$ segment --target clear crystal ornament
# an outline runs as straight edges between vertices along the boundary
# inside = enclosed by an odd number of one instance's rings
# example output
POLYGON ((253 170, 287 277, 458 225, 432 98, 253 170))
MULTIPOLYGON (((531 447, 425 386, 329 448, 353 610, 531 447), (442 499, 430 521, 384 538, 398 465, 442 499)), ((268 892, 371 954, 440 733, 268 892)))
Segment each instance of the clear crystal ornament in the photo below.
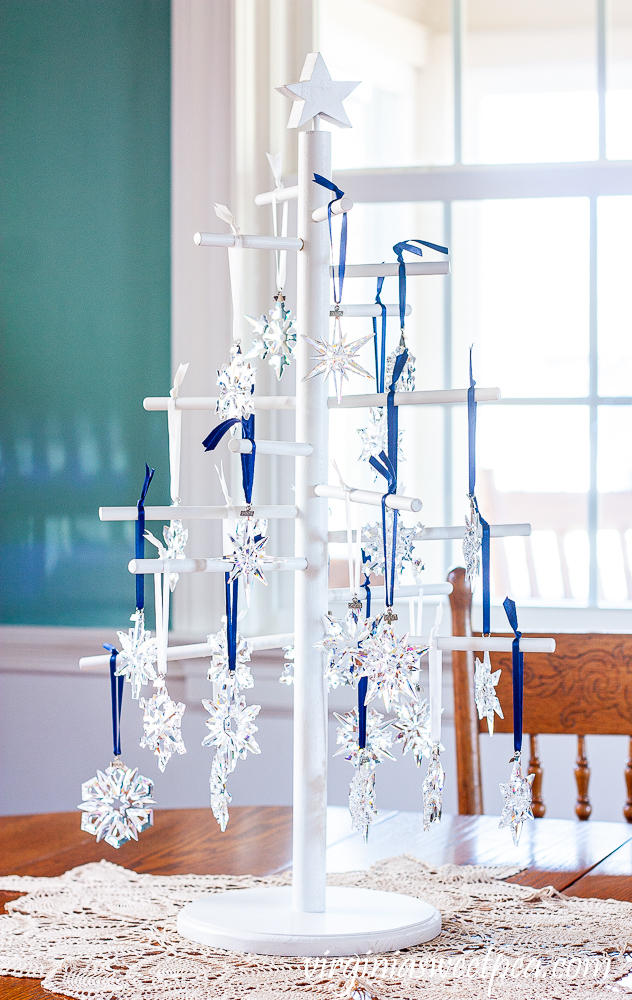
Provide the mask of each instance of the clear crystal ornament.
POLYGON ((482 662, 476 657, 475 664, 475 700, 479 719, 487 718, 488 730, 491 737, 494 731, 494 713, 498 714, 500 718, 505 718, 495 689, 501 674, 501 669, 492 672, 489 652, 485 650, 482 662))
POLYGON ((212 761, 209 783, 210 787, 210 803, 213 814, 222 832, 224 832, 229 820, 229 807, 232 797, 227 786, 227 782, 229 770, 225 754, 218 751, 212 761))
POLYGON ((104 771, 98 770, 95 777, 82 784, 82 802, 78 807, 82 812, 81 829, 96 837, 97 842, 104 840, 113 847, 118 849, 130 839, 138 840, 138 835, 153 825, 153 811, 151 807, 155 802, 151 797, 154 782, 138 773, 138 768, 130 769, 118 758, 104 771))
POLYGON ((264 565, 279 561, 265 554, 265 546, 268 540, 266 535, 267 527, 267 520, 249 517, 238 520, 236 524, 234 534, 229 534, 229 538, 233 547, 233 552, 222 557, 224 562, 233 564, 229 574, 229 583, 238 578, 242 579, 247 605, 250 601, 250 594, 252 583, 256 580, 268 585, 263 572, 264 565))
POLYGON ((202 742, 202 746, 214 746, 226 759, 228 773, 233 771, 238 759, 244 759, 249 751, 254 754, 260 754, 260 749, 254 737, 258 729, 254 721, 260 710, 260 705, 247 706, 244 695, 231 699, 219 695, 212 701, 203 698, 202 704, 211 717, 205 723, 210 732, 202 742))
POLYGON ((294 681, 294 662, 295 654, 293 646, 283 647, 284 657, 284 661, 283 671, 279 679, 279 683, 288 685, 293 685, 294 681))
MULTIPOLYGON (((397 720, 391 723, 393 729, 397 731, 395 742, 401 744, 403 756, 412 750, 416 765, 420 766, 423 759, 430 757, 433 748, 433 744, 430 736, 430 712, 427 698, 421 701, 417 700, 412 702, 404 701, 394 706, 397 717, 397 720)), ((442 751, 444 746, 439 745, 442 751)))
POLYGON ((134 701, 139 699, 142 686, 151 681, 157 680, 157 673, 154 667, 157 659, 157 640, 151 636, 151 632, 145 630, 144 615, 144 610, 138 609, 129 617, 134 624, 127 634, 120 631, 116 633, 122 648, 117 660, 116 676, 125 676, 131 685, 131 696, 134 701))
MULTIPOLYGON (((379 522, 372 525, 365 525, 362 529, 362 547, 366 559, 365 566, 371 572, 378 576, 383 576, 385 567, 384 560, 384 549, 382 524, 379 522)), ((398 525, 395 549, 395 571, 397 578, 402 574, 405 561, 414 565, 420 561, 414 559, 414 543, 416 535, 423 530, 424 526, 420 523, 411 528, 407 528, 400 523, 398 525)), ((387 537, 387 557, 390 563, 392 547, 393 510, 387 509, 386 517, 387 537)))
MULTIPOLYGON (((181 520, 177 519, 172 519, 169 525, 163 526, 163 537, 165 542, 166 552, 165 558, 169 560, 175 560, 186 558, 185 550, 188 539, 189 530, 184 528, 181 520)), ((172 572, 169 576, 169 584, 171 592, 174 592, 177 583, 180 575, 172 572)))
POLYGON ((241 352, 240 345, 236 344, 231 348, 229 365, 224 364, 218 372, 217 384, 219 388, 219 398, 216 405, 216 413, 221 414, 225 419, 247 417, 254 413, 254 400, 253 393, 256 374, 256 368, 252 368, 241 352))
POLYGON ((296 329, 290 311, 286 306, 284 297, 280 292, 275 298, 275 306, 269 313, 269 318, 264 313, 260 318, 245 317, 254 327, 254 337, 252 349, 244 356, 248 358, 261 357, 273 368, 276 374, 277 380, 281 379, 285 367, 289 365, 294 356, 297 336, 296 329))
MULTIPOLYGON (((366 428, 357 428, 362 444, 362 449, 359 459, 368 463, 371 457, 379 458, 381 451, 388 453, 388 431, 386 407, 370 407, 369 412, 369 422, 366 428)), ((398 462, 406 461, 402 446, 403 430, 399 430, 398 435, 398 446, 397 450, 398 462)), ((374 469, 375 479, 380 475, 374 469)))
POLYGON ((170 698, 162 676, 154 683, 157 689, 150 699, 141 698, 138 705, 143 711, 143 735, 140 742, 140 747, 150 749, 158 758, 159 769, 163 774, 173 753, 184 754, 186 751, 181 732, 182 717, 186 708, 185 703, 176 703, 170 698))
POLYGON ((361 833, 366 841, 368 837, 370 826, 377 815, 375 804, 375 772, 369 761, 363 761, 358 764, 349 788, 349 810, 352 822, 352 828, 361 833))
POLYGON ((424 779, 422 791, 423 797, 423 821, 424 831, 428 831, 431 825, 436 822, 440 822, 442 814, 442 799, 445 775, 440 759, 441 745, 436 743, 432 748, 431 756, 426 775, 424 779))
POLYGON ((341 402, 343 381, 348 379, 348 371, 370 378, 374 377, 357 363, 356 357, 361 348, 373 338, 373 334, 367 335, 354 341, 349 341, 346 334, 342 332, 338 321, 334 325, 333 338, 330 342, 319 338, 318 342, 302 335, 318 354, 312 358, 318 362, 314 368, 304 377, 303 381, 321 374, 326 378, 331 374, 333 377, 337 400, 341 402))
MULTIPOLYGON (((414 391, 415 385, 415 365, 416 359, 409 351, 407 360, 395 386, 395 392, 401 392, 403 391, 410 392, 414 391)), ((402 336, 399 344, 395 351, 388 355, 386 362, 385 375, 385 386, 390 387, 393 377, 395 365, 398 357, 407 349, 405 343, 403 336, 402 336)))
POLYGON ((425 651, 408 643, 408 634, 399 636, 395 633, 391 624, 383 616, 375 621, 373 633, 363 642, 364 657, 360 673, 368 678, 366 701, 367 705, 377 696, 382 697, 386 711, 390 711, 391 705, 399 701, 402 694, 409 698, 416 698, 419 691, 418 676, 420 655, 425 651))
POLYGON ((313 647, 327 653, 327 663, 325 674, 328 690, 334 689, 346 685, 353 685, 357 682, 358 674, 364 654, 361 643, 370 633, 367 621, 354 610, 349 610, 343 619, 339 619, 330 614, 326 614, 327 634, 313 647))
POLYGON ((374 767, 384 759, 395 759, 390 751, 392 744, 392 735, 389 730, 390 722, 384 720, 384 716, 371 707, 367 709, 365 748, 359 748, 359 717, 358 708, 356 707, 343 715, 334 712, 334 716, 341 724, 337 731, 337 743, 340 747, 333 756, 342 756, 356 766, 362 761, 374 767))
POLYGON ((521 768, 521 753, 516 753, 513 759, 513 765, 509 783, 500 783, 499 788, 504 801, 499 827, 501 829, 510 827, 514 845, 518 845, 523 824, 526 819, 533 819, 532 802, 532 786, 535 775, 531 774, 523 775, 521 768))
POLYGON ((465 582, 470 584, 471 589, 473 589, 480 570, 480 554, 482 542, 482 535, 479 515, 475 506, 471 503, 470 518, 465 517, 465 523, 466 527, 462 543, 465 566, 465 582))
POLYGON ((236 640, 236 658, 235 669, 231 671, 229 665, 228 643, 225 625, 220 631, 207 637, 207 642, 211 648, 211 659, 208 674, 208 680, 218 685, 222 690, 230 696, 237 696, 241 691, 254 687, 254 682, 249 665, 252 651, 252 643, 237 633, 236 640))

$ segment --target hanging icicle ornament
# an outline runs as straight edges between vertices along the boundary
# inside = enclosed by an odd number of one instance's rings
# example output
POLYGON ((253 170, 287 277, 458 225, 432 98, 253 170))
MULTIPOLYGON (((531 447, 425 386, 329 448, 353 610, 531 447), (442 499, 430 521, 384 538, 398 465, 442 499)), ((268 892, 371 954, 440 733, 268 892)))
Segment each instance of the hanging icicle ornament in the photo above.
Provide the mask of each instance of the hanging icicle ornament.
POLYGON ((465 581, 473 588, 480 571, 480 557, 482 533, 479 513, 475 505, 471 502, 470 509, 470 517, 465 516, 465 531, 462 544, 465 567, 465 581))
POLYGON ((156 690, 150 699, 141 698, 138 705, 143 711, 143 724, 144 730, 139 747, 150 749, 158 758, 158 767, 163 774, 171 757, 175 753, 182 754, 186 753, 181 731, 182 718, 186 707, 184 703, 176 703, 170 698, 163 678, 159 677, 155 683, 156 690))
POLYGON ((208 680, 219 686, 226 693, 232 696, 237 696, 241 691, 254 687, 254 681, 250 668, 250 662, 252 650, 252 643, 237 633, 235 647, 235 665, 231 670, 229 645, 226 629, 226 618, 223 617, 224 627, 218 633, 207 636, 207 642, 211 648, 211 660, 207 676, 208 680))
POLYGON ((370 763, 373 768, 385 759, 395 759, 390 751, 392 746, 392 735, 389 730, 390 722, 384 720, 384 716, 373 708, 368 708, 366 715, 366 730, 364 740, 364 746, 360 746, 360 722, 359 709, 355 708, 342 715, 334 712, 334 716, 341 724, 337 731, 337 743, 340 747, 333 756, 343 756, 355 766, 359 766, 362 761, 370 763))
POLYGON ((532 786, 535 774, 522 775, 521 760, 523 726, 524 655, 520 650, 520 641, 522 633, 518 630, 518 622, 515 602, 507 597, 503 604, 509 623, 514 633, 512 644, 513 727, 514 754, 511 759, 512 769, 509 783, 500 783, 500 791, 504 802, 499 829, 510 827, 514 844, 518 845, 523 824, 526 819, 533 819, 532 802, 532 786))
POLYGON ((492 672, 489 652, 485 650, 482 661, 476 658, 475 663, 475 701, 480 721, 486 717, 489 735, 493 735, 494 729, 494 715, 495 713, 501 718, 505 718, 496 692, 496 688, 501 674, 501 669, 492 672))
POLYGON ((370 826, 377 816, 377 811, 375 805, 375 773, 370 762, 363 759, 358 765, 349 787, 349 810, 353 829, 362 834, 366 843, 369 834, 370 826))
POLYGON ((313 647, 327 653, 327 663, 325 674, 328 690, 336 689, 340 686, 355 685, 364 657, 364 652, 361 644, 370 634, 368 622, 361 617, 356 609, 350 609, 342 620, 330 614, 325 615, 327 634, 313 647))
POLYGON ((424 779, 422 788, 423 802, 423 823, 424 831, 428 831, 433 823, 440 822, 442 815, 442 800, 445 776, 440 758, 441 744, 435 744, 432 749, 431 756, 426 775, 424 779))
POLYGON ((124 679, 117 674, 116 663, 118 652, 111 644, 104 644, 104 648, 110 652, 110 678, 114 761, 105 769, 97 771, 96 776, 82 784, 82 802, 76 807, 82 811, 81 829, 96 837, 97 842, 103 840, 115 849, 119 848, 130 839, 138 840, 139 834, 153 825, 153 811, 151 807, 155 803, 152 797, 153 784, 151 780, 139 774, 138 769, 128 767, 121 761, 120 724, 124 679))
MULTIPOLYGON (((382 526, 378 523, 371 525, 365 525, 362 529, 362 545, 369 570, 377 576, 383 576, 385 571, 384 550, 382 526)), ((405 562, 416 564, 413 547, 417 534, 423 530, 423 525, 420 523, 410 528, 398 526, 395 550, 395 577, 401 576, 405 562)), ((387 548, 392 535, 393 511, 387 510, 387 548)))
POLYGON ((430 736, 431 748, 429 764, 422 788, 423 802, 423 820, 424 830, 427 831, 433 823, 440 822, 442 814, 442 800, 445 776, 440 757, 444 749, 441 743, 442 687, 442 652, 438 647, 437 637, 443 613, 443 604, 438 604, 434 624, 431 630, 428 651, 430 723, 430 736))
MULTIPOLYGON (((465 564, 465 581, 473 589, 481 567, 481 552, 483 557, 483 574, 486 564, 488 577, 487 586, 489 586, 489 525, 480 514, 476 493, 476 437, 477 407, 472 362, 472 347, 470 347, 469 364, 469 383, 467 400, 468 416, 468 474, 469 480, 468 497, 470 505, 470 517, 465 517, 466 528, 463 539, 463 552, 465 564), (487 564, 485 562, 485 551, 487 551, 487 564)), ((488 635, 488 629, 483 632, 488 635)))
POLYGON ((294 684, 294 649, 291 645, 286 647, 282 647, 284 654, 284 661, 283 670, 278 682, 290 686, 294 684))
POLYGON ((224 833, 229 820, 229 805, 232 800, 227 784, 229 771, 227 757, 218 751, 212 761, 209 781, 210 791, 210 801, 211 809, 222 833, 224 833))
MULTIPOLYGON (((395 742, 401 744, 404 757, 411 749, 417 766, 421 766, 422 760, 431 756, 433 745, 430 730, 430 711, 427 699, 417 700, 413 701, 404 701, 394 706, 397 717, 397 720, 391 723, 393 729, 397 731, 395 742)), ((440 744, 440 750, 444 749, 440 744)))

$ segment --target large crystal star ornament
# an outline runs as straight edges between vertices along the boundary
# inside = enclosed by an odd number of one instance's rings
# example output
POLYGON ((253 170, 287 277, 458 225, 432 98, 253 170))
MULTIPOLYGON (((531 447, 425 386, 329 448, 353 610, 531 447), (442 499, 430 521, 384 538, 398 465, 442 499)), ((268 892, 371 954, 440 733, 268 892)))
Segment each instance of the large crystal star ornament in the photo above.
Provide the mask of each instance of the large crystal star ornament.
POLYGON ((221 414, 225 419, 248 417, 254 413, 254 401, 253 392, 256 374, 256 369, 251 367, 249 363, 241 353, 238 345, 231 350, 231 359, 228 365, 224 364, 218 372, 217 384, 219 388, 219 396, 216 406, 216 413, 221 414))
POLYGON ((277 380, 281 379, 285 367, 289 365, 294 356, 297 335, 295 326, 290 311, 286 307, 284 298, 280 293, 276 298, 276 305, 269 313, 269 319, 265 314, 257 319, 247 316, 246 319, 253 325, 255 336, 252 348, 245 357, 249 358, 260 357, 267 362, 275 371, 277 380))
POLYGON ((498 829, 510 827, 514 844, 518 845, 523 824, 526 819, 533 819, 532 802, 532 786, 535 775, 531 774, 524 776, 521 769, 521 756, 517 753, 513 762, 512 774, 508 783, 499 783, 500 791, 503 798, 504 804, 498 829))
POLYGON ((226 759, 228 773, 233 771, 239 758, 244 759, 249 751, 255 755, 261 752, 253 735, 259 730, 254 721, 260 710, 260 705, 247 706, 244 696, 230 700, 220 695, 212 701, 203 698, 202 704, 211 717, 205 723, 210 732, 202 742, 202 746, 214 746, 226 759))
POLYGON ((422 788, 423 800, 423 828, 427 832, 432 824, 441 820, 442 812, 442 799, 445 776, 440 759, 440 745, 436 743, 432 750, 432 754, 422 788))
POLYGON ((359 748, 359 716, 357 707, 343 716, 337 713, 333 713, 341 724, 337 731, 337 743, 340 747, 333 756, 342 756, 357 766, 361 761, 374 767, 384 759, 395 759, 390 751, 392 744, 392 736, 388 729, 390 725, 389 721, 384 722, 384 716, 371 707, 367 711, 365 748, 359 748))
POLYGON ((208 674, 208 680, 218 685, 225 692, 232 696, 236 696, 243 690, 254 687, 254 680, 251 673, 249 663, 252 651, 252 644, 238 633, 236 637, 236 660, 234 669, 230 670, 227 636, 225 626, 218 633, 207 636, 207 642, 211 648, 211 659, 208 674))
POLYGON ((153 825, 153 811, 150 807, 155 803, 151 796, 154 782, 138 773, 138 769, 131 769, 118 759, 103 771, 98 770, 95 777, 82 784, 82 802, 78 807, 83 813, 81 820, 81 829, 95 836, 97 841, 105 840, 111 846, 118 849, 130 839, 138 840, 138 834, 153 825))
POLYGON ((229 583, 238 578, 242 579, 247 605, 250 601, 250 593, 253 582, 257 580, 267 585, 263 570, 266 564, 277 562, 278 560, 265 554, 265 546, 268 540, 266 535, 267 525, 267 520, 248 517, 237 521, 234 534, 228 534, 233 547, 233 552, 222 557, 224 562, 232 564, 229 574, 229 583))
POLYGON ((359 85, 359 82, 349 82, 333 81, 320 53, 309 53, 305 60, 299 82, 276 88, 278 92, 294 102, 288 122, 288 128, 299 128, 319 114, 328 121, 341 127, 352 127, 341 102, 359 85))
POLYGON ((140 747, 150 749, 158 758, 159 769, 163 774, 173 753, 184 754, 186 750, 182 737, 181 728, 182 717, 186 708, 185 703, 176 703, 170 697, 163 680, 159 677, 157 689, 150 699, 141 698, 138 705, 143 711, 143 735, 140 742, 140 747))
POLYGON ((357 682, 358 674, 364 655, 361 643, 370 633, 367 622, 353 610, 349 610, 344 619, 339 619, 330 614, 326 614, 327 634, 314 647, 327 653, 327 666, 325 672, 325 677, 329 691, 343 685, 353 685, 357 682))
POLYGON ((494 713, 498 714, 500 718, 505 718, 495 689, 501 674, 501 669, 492 672, 489 652, 485 650, 482 662, 476 657, 475 664, 475 700, 479 719, 486 717, 489 735, 493 735, 494 729, 494 713))
POLYGON ((131 685, 131 696, 134 701, 139 699, 142 686, 150 681, 156 680, 157 674, 154 665, 157 659, 157 639, 151 637, 151 633, 145 630, 144 623, 144 611, 137 608, 130 618, 134 626, 126 633, 119 631, 117 635, 121 646, 121 651, 117 660, 116 676, 125 676, 131 685))
POLYGON ((395 705, 397 720, 391 723, 392 727, 397 731, 396 742, 401 743, 404 756, 411 750, 416 764, 420 766, 423 758, 429 758, 432 751, 433 745, 430 735, 430 716, 428 700, 424 699, 420 703, 417 699, 413 702, 404 701, 395 705))
POLYGON ((304 377, 303 381, 321 374, 327 378, 329 374, 333 376, 337 400, 341 403, 343 380, 348 380, 348 371, 370 378, 373 377, 356 362, 356 356, 360 349, 373 338, 372 334, 359 338, 354 341, 349 341, 346 334, 341 331, 338 323, 334 325, 333 337, 331 341, 322 340, 314 341, 302 334, 304 339, 312 346, 317 353, 312 359, 318 362, 314 368, 304 377))
POLYGON ((374 633, 362 643, 365 656, 360 673, 368 678, 366 704, 370 703, 376 697, 382 697, 386 711, 390 711, 391 705, 399 701, 402 694, 415 699, 418 693, 418 675, 420 654, 425 651, 408 643, 408 635, 398 636, 384 617, 377 621, 374 633))
POLYGON ((371 766, 368 762, 361 762, 358 766, 350 784, 349 793, 349 810, 352 822, 352 828, 361 833, 366 841, 369 833, 370 825, 377 816, 377 812, 375 808, 375 773, 371 766))

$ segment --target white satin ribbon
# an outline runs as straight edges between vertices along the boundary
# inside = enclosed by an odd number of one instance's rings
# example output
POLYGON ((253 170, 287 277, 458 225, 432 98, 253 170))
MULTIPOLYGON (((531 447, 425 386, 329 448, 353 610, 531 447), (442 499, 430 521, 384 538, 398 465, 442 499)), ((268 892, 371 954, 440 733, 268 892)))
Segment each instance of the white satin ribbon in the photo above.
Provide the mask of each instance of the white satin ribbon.
POLYGON ((430 642, 428 651, 429 673, 430 732, 432 745, 440 743, 441 733, 442 695, 442 651, 437 648, 437 636, 443 613, 443 606, 440 602, 437 607, 435 624, 430 633, 430 642))
POLYGON ((346 485, 335 460, 331 461, 344 493, 348 564, 349 584, 352 599, 358 596, 360 583, 360 573, 362 561, 361 552, 360 504, 355 517, 356 523, 356 543, 353 542, 353 515, 352 510, 353 506, 350 499, 352 489, 346 485))
POLYGON ((240 231, 235 222, 234 216, 226 206, 215 203, 214 208, 217 216, 229 225, 235 238, 234 246, 228 248, 229 273, 230 277, 233 312, 233 341, 238 344, 241 340, 243 325, 243 249, 240 231))
MULTIPOLYGON (((279 236, 278 229, 278 206, 276 192, 284 187, 282 179, 282 152, 275 154, 265 153, 272 171, 275 183, 275 189, 272 200, 272 212, 273 232, 275 237, 279 236)), ((286 282, 287 262, 287 250, 275 250, 276 266, 276 284, 278 293, 282 292, 286 282)), ((283 201, 282 206, 281 229, 281 236, 286 238, 288 226, 288 201, 283 201)))

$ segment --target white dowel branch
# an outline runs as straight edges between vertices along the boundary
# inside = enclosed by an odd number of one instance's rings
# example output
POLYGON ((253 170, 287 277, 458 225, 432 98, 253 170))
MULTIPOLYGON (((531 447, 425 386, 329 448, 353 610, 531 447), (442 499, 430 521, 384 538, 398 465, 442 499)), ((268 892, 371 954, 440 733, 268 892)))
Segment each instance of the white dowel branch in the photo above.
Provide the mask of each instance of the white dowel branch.
MULTIPOLYGON (((469 637, 448 636, 437 638, 437 648, 444 651, 505 652, 511 652, 513 638, 499 636, 487 637, 477 636, 469 637)), ((551 638, 524 638, 520 638, 520 651, 527 653, 551 653, 555 651, 555 640, 551 638)), ((414 636, 408 636, 412 645, 427 646, 430 641, 430 637, 414 636)))
MULTIPOLYGON (((399 272, 399 263, 380 263, 378 264, 345 264, 345 278, 357 278, 397 276, 399 272)), ((450 261, 443 260, 415 263, 409 263, 405 264, 407 276, 426 275, 445 275, 450 273, 450 261)), ((330 267, 330 275, 338 277, 338 266, 330 267)))
MULTIPOLYGON (((372 303, 368 304, 342 304, 338 307, 343 316, 349 318, 358 318, 381 317, 382 313, 381 307, 377 304, 372 303)), ((395 304, 385 304, 386 312, 387 316, 392 317, 399 316, 399 305, 395 304)), ((407 302, 404 315, 408 316, 412 313, 411 305, 407 302)), ((330 316, 334 315, 334 312, 336 308, 335 304, 330 304, 330 316)))
MULTIPOLYGON (((426 596, 440 596, 452 594, 453 586, 448 583, 436 583, 438 584, 405 585, 395 589, 394 594, 394 601, 402 600, 421 595, 426 596)), ((350 588, 333 588, 328 591, 328 598, 330 602, 338 602, 349 601, 352 597, 350 588)), ((380 601, 385 599, 385 588, 381 586, 371 586, 371 594, 372 600, 380 601)), ((365 586, 361 585, 360 590, 365 592, 365 586)))
MULTIPOLYGON (((189 559, 168 560, 156 559, 134 559, 129 562, 128 567, 129 572, 133 574, 168 573, 194 573, 227 572, 232 569, 233 563, 217 558, 193 558, 189 559)), ((263 567, 264 572, 285 571, 304 571, 307 567, 307 559, 300 557, 290 557, 285 559, 281 558, 274 562, 265 563, 263 567)))
MULTIPOLYGON (((395 392, 394 403, 399 406, 418 405, 442 405, 462 403, 467 403, 467 389, 449 389, 445 390, 425 390, 410 392, 395 392)), ((339 406, 343 408, 380 407, 387 405, 387 393, 358 394, 343 396, 339 404, 335 396, 328 399, 328 407, 335 409, 339 406)), ((496 401, 501 398, 500 388, 475 388, 475 397, 477 402, 496 401)))
MULTIPOLYGON (((262 455, 309 456, 314 451, 312 445, 305 443, 268 440, 255 440, 256 455, 262 455)), ((252 441, 244 438, 231 438, 228 443, 228 448, 232 453, 243 454, 252 454, 252 441)))
MULTIPOLYGON (((403 510, 417 512, 421 510, 423 505, 420 499, 400 496, 396 494, 388 494, 385 500, 385 505, 391 509, 403 510)), ((348 491, 351 502, 377 506, 381 505, 384 494, 377 491, 371 491, 356 489, 348 491)), ((347 493, 343 488, 328 484, 320 484, 313 487, 316 496, 334 499, 345 500, 347 493)))
POLYGON ((298 185, 295 185, 262 193, 255 196, 255 204, 260 207, 272 204, 273 200, 280 202, 295 200, 298 198, 298 185))
MULTIPOLYGON (((175 510, 180 520, 221 520, 238 517, 247 510, 246 505, 238 507, 214 506, 180 506, 176 508, 165 506, 146 506, 145 511, 145 517, 146 521, 157 520, 168 520, 173 517, 175 510)), ((284 519, 296 518, 298 513, 297 507, 292 505, 253 505, 254 517, 271 519, 275 518, 284 519)), ((138 516, 137 507, 100 507, 99 516, 102 521, 136 521, 138 516)))
MULTIPOLYGON (((196 643, 184 645, 168 647, 166 653, 166 661, 186 660, 209 657, 214 649, 207 643, 196 643)), ((247 639, 252 645, 253 651, 259 651, 286 647, 291 646, 294 640, 293 632, 266 636, 259 636, 247 639)), ((79 660, 79 668, 88 671, 96 671, 109 669, 110 659, 110 653, 106 655, 99 655, 83 657, 79 660)))
MULTIPOLYGON (((294 410, 296 406, 295 396, 255 396, 253 400, 255 410, 294 410)), ((181 410, 199 411, 211 410, 215 413, 218 397, 179 397, 175 400, 175 408, 181 410)), ((143 402, 144 409, 148 411, 160 411, 168 409, 169 397, 146 397, 143 402)))
MULTIPOLYGON (((303 240, 294 237, 246 235, 240 235, 242 249, 283 250, 300 251, 303 247, 303 240)), ((197 232, 193 237, 194 243, 198 246, 229 248, 235 246, 235 235, 231 233, 226 234, 206 233, 197 232)))
MULTIPOLYGON (((461 540, 465 531, 465 526, 457 526, 425 527, 413 537, 414 542, 434 540, 461 540)), ((529 536, 531 532, 531 525, 527 523, 509 524, 490 525, 490 538, 505 537, 529 536)), ((340 530, 338 531, 330 531, 328 539, 329 543, 346 543, 346 531, 340 530)))

